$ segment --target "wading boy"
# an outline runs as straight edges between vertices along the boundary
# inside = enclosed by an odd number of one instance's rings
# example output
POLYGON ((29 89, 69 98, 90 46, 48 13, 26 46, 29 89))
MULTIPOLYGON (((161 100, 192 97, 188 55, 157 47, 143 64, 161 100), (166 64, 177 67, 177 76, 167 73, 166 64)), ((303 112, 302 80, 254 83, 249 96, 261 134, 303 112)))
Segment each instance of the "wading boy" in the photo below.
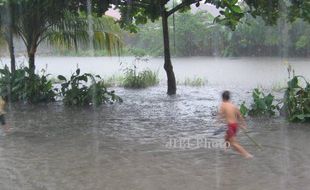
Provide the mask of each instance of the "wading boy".
POLYGON ((229 142, 232 147, 236 150, 243 156, 246 158, 252 158, 253 156, 244 149, 238 142, 236 138, 236 135, 238 130, 238 126, 239 122, 241 127, 246 130, 246 125, 244 120, 240 113, 239 109, 234 105, 230 102, 230 92, 225 90, 222 94, 222 102, 220 106, 220 115, 226 120, 227 126, 228 127, 226 133, 225 140, 229 142))

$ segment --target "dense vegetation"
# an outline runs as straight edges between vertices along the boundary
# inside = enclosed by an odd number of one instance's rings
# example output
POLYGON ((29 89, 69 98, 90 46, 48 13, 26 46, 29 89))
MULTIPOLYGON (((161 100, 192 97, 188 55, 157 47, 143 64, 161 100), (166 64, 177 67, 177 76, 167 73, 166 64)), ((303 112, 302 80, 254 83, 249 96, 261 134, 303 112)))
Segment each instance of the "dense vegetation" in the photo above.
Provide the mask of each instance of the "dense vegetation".
POLYGON ((116 95, 114 91, 108 91, 100 76, 95 76, 88 73, 81 75, 79 69, 68 79, 61 75, 57 78, 62 82, 60 90, 57 88, 57 84, 54 83, 43 70, 41 74, 35 74, 27 67, 18 68, 13 74, 6 65, 5 68, 0 70, 0 94, 5 100, 13 102, 21 102, 34 104, 41 103, 48 103, 60 98, 65 104, 70 106, 74 105, 78 106, 93 105, 99 105, 106 103, 122 102, 122 99, 116 95))
POLYGON ((136 57, 134 61, 130 65, 126 65, 123 70, 124 74, 124 77, 122 78, 121 85, 122 86, 126 88, 144 88, 157 85, 159 82, 159 78, 157 73, 149 69, 139 70, 138 69, 137 64, 140 64, 140 62, 148 63, 148 59, 147 59, 140 57, 136 57))
MULTIPOLYGON (((282 27, 279 23, 277 26, 267 26, 264 22, 262 18, 257 18, 247 17, 243 19, 243 23, 238 25, 234 31, 222 26, 213 24, 214 17, 206 12, 202 12, 194 13, 187 12, 181 13, 175 15, 175 26, 170 18, 170 28, 175 28, 175 32, 171 32, 170 38, 172 46, 172 54, 176 56, 279 56, 283 55, 283 49, 287 48, 288 56, 310 56, 310 24, 299 19, 287 26, 288 32, 288 37, 289 41, 283 45, 282 27)), ((161 27, 159 22, 145 24, 141 25, 137 34, 130 35, 126 40, 129 49, 135 54, 157 56, 161 56, 163 51, 163 43, 161 39, 161 27)))
POLYGON ((115 95, 114 91, 108 91, 104 84, 101 80, 101 77, 97 75, 95 76, 89 73, 80 74, 80 69, 77 69, 75 73, 68 79, 60 74, 57 79, 64 82, 61 84, 61 89, 60 93, 63 97, 63 101, 65 105, 71 105, 69 106, 75 105, 79 106, 90 105, 94 105, 98 106, 104 103, 112 103, 117 101, 121 102, 123 100, 119 96, 115 95), (90 85, 86 84, 90 81, 90 85))
POLYGON ((290 121, 302 121, 302 122, 306 121, 310 121, 310 84, 304 77, 300 76, 295 76, 290 80, 288 81, 287 88, 285 92, 284 99, 284 105, 286 109, 287 114, 290 121))
POLYGON ((270 93, 267 95, 263 94, 265 93, 260 90, 261 89, 255 88, 252 93, 253 103, 252 103, 250 108, 247 108, 244 101, 240 107, 240 111, 244 116, 248 115, 255 116, 274 116, 276 112, 277 109, 279 109, 278 105, 275 105, 274 102, 274 96, 270 93))
POLYGON ((295 72, 291 70, 291 66, 288 67, 289 77, 287 85, 284 89, 284 97, 280 100, 275 100, 273 95, 270 92, 267 96, 260 90, 256 88, 252 93, 253 102, 249 109, 243 101, 240 107, 240 111, 244 116, 248 115, 253 116, 273 116, 277 113, 285 115, 290 122, 306 122, 310 121, 310 83, 302 76, 295 76, 295 72), (293 76, 291 77, 291 71, 293 76))
POLYGON ((20 101, 24 102, 33 103, 50 102, 55 100, 56 93, 53 89, 53 85, 51 81, 47 77, 49 76, 42 71, 41 75, 37 74, 32 74, 31 70, 27 67, 19 68, 15 72, 11 72, 6 65, 5 68, 0 70, 0 96, 7 100, 15 102, 20 101))

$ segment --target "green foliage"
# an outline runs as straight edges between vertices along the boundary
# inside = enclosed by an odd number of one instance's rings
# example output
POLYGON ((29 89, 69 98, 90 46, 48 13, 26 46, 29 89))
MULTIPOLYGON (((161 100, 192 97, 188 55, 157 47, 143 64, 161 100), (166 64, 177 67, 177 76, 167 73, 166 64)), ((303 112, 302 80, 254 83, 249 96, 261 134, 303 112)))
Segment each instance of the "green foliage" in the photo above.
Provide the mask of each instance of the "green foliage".
POLYGON ((148 69, 140 72, 138 72, 136 66, 133 66, 133 68, 126 68, 125 71, 125 75, 123 81, 123 86, 126 88, 144 88, 157 85, 159 83, 158 74, 155 72, 148 69))
POLYGON ((0 92, 1 96, 7 100, 14 101, 21 101, 31 103, 35 103, 48 102, 55 101, 55 91, 54 93, 52 82, 47 78, 48 76, 42 70, 42 75, 32 74, 29 68, 25 67, 23 68, 17 69, 15 73, 11 73, 8 67, 6 66, 2 69, 0 69, 0 76, 1 74, 0 83, 0 92))
POLYGON ((220 10, 220 15, 215 18, 215 22, 225 25, 229 27, 233 30, 235 30, 237 25, 243 17, 244 16, 244 12, 241 8, 238 3, 238 0, 230 0, 232 1, 222 0, 224 1, 220 1, 217 5, 217 7, 219 7, 223 10, 220 10))
POLYGON ((117 101, 121 102, 123 100, 119 96, 115 95, 115 91, 108 91, 101 79, 99 75, 93 76, 92 74, 86 73, 82 75, 80 73, 80 69, 77 69, 75 73, 73 73, 69 80, 60 74, 57 78, 63 82, 61 85, 61 94, 63 97, 63 101, 65 105, 72 106, 96 105, 100 105, 104 103, 112 103, 117 101), (91 82, 90 86, 86 86, 88 82, 91 82))
POLYGON ((261 91, 257 88, 255 88, 252 93, 253 103, 251 104, 251 108, 249 109, 246 107, 244 101, 241 105, 240 108, 240 112, 244 115, 261 116, 274 116, 275 114, 275 112, 278 108, 278 106, 274 104, 274 96, 269 93, 270 94, 266 95, 261 91))
POLYGON ((278 17, 279 19, 280 13, 280 4, 283 3, 284 5, 284 2, 279 2, 279 0, 267 0, 269 1, 261 0, 245 0, 250 9, 250 14, 254 17, 261 16, 265 21, 268 25, 276 24, 278 17))
POLYGON ((287 111, 288 117, 289 120, 295 122, 301 122, 310 121, 310 85, 309 83, 304 77, 300 76, 295 76, 290 80, 289 80, 287 84, 287 88, 285 92, 284 101, 284 105, 287 111), (301 78, 304 82, 304 85, 301 84, 301 78))
POLYGON ((124 70, 124 75, 123 79, 122 84, 125 88, 144 88, 157 85, 159 82, 159 80, 158 73, 153 71, 149 69, 141 70, 143 71, 138 71, 137 64, 139 64, 141 62, 147 62, 148 60, 149 59, 137 56, 132 63, 133 64, 127 65, 126 64, 123 70, 124 70))
POLYGON ((169 16, 177 12, 185 12, 189 10, 191 4, 196 4, 196 6, 200 6, 200 2, 202 2, 210 4, 215 5, 217 9, 221 9, 221 15, 214 20, 226 25, 233 29, 234 29, 240 20, 244 16, 244 12, 241 7, 236 0, 231 1, 223 0, 200 1, 194 0, 190 0, 174 1, 173 6, 171 6, 172 1, 150 0, 141 1, 139 0, 133 0, 129 2, 123 2, 123 0, 119 0, 114 2, 114 3, 118 5, 122 16, 120 22, 122 27, 132 32, 137 32, 137 26, 141 24, 146 24, 149 19, 153 22, 158 19, 164 15, 169 16))
POLYGON ((121 49, 123 45, 122 38, 122 33, 120 28, 118 24, 116 24, 113 18, 108 16, 97 17, 93 16, 92 19, 92 28, 93 36, 91 37, 89 33, 89 21, 86 15, 81 13, 76 15, 66 11, 66 13, 61 21, 51 27, 46 33, 48 42, 55 47, 63 51, 66 50, 75 50, 77 55, 79 53, 79 49, 82 48, 84 52, 84 55, 88 53, 85 50, 96 50, 95 54, 96 53, 100 53, 99 50, 106 55, 112 55, 112 53, 119 54, 121 49), (92 43, 93 47, 88 47, 92 43), (91 42, 90 44, 90 40, 94 40, 91 42))
MULTIPOLYGON (((211 56, 215 55, 220 56, 276 56, 280 55, 283 44, 282 38, 279 34, 279 26, 267 26, 262 18, 253 18, 247 15, 233 32, 225 27, 213 24, 214 16, 203 12, 194 13, 187 12, 185 13, 179 13, 175 15, 175 32, 170 32, 171 53, 177 56, 211 56)), ((128 53, 134 54, 157 56, 161 56, 163 51, 163 44, 161 26, 159 20, 158 22, 150 23, 140 26, 137 34, 130 35, 126 42, 133 51, 128 53)), ((298 18, 294 23, 288 24, 288 37, 291 41, 287 44, 289 51, 289 56, 309 56, 310 42, 310 24, 306 23, 298 18)), ((169 20, 170 28, 173 28, 172 20, 169 20)))
POLYGON ((244 101, 240 106, 239 110, 240 110, 241 115, 245 117, 247 114, 248 116, 249 110, 246 106, 244 101))
MULTIPOLYGON (((189 12, 179 13, 175 15, 175 32, 170 32, 171 49, 173 54, 180 56, 212 55, 214 50, 214 46, 218 43, 217 39, 214 39, 213 30, 213 18, 210 14, 202 12, 197 13, 193 14, 189 12), (212 27, 209 30, 208 27, 212 27)), ((162 30, 160 21, 155 22, 146 24, 139 27, 139 32, 130 36, 127 40, 127 44, 129 45, 132 54, 143 55, 161 56, 163 53, 163 49, 162 30)), ((169 28, 173 28, 172 21, 171 17, 169 21, 170 25, 169 28)))

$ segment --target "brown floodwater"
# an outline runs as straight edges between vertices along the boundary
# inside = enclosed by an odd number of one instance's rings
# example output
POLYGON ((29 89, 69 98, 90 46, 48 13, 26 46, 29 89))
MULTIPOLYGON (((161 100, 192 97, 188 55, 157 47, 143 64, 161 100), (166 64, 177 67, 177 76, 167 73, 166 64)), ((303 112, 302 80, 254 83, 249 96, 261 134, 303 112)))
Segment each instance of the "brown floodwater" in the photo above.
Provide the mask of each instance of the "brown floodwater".
MULTIPOLYGON (((75 189, 100 190, 104 189, 119 190, 185 189, 252 190, 308 190, 310 186, 310 151, 309 142, 310 128, 309 124, 290 124, 282 117, 267 118, 247 118, 250 134, 264 148, 260 151, 243 133, 238 134, 239 140, 255 157, 251 160, 244 159, 232 150, 226 151, 222 148, 206 147, 188 148, 167 146, 172 139, 199 138, 222 142, 224 133, 217 135, 212 134, 222 125, 215 119, 221 92, 225 89, 232 90, 232 100, 238 105, 243 101, 250 102, 252 87, 259 85, 267 87, 285 81, 286 69, 282 67, 281 59, 270 63, 270 58, 261 60, 247 59, 217 59, 219 66, 209 62, 211 58, 206 59, 205 66, 203 58, 192 59, 181 59, 180 64, 175 63, 176 73, 179 77, 207 75, 208 82, 203 88, 179 86, 178 95, 170 97, 165 95, 166 87, 163 82, 159 86, 140 90, 114 89, 124 100, 123 104, 105 105, 99 107, 67 108, 59 103, 35 106, 19 104, 7 105, 7 120, 12 128, 11 133, 6 135, 1 131, 0 136, 0 190, 71 190, 75 189), (190 61, 196 66, 186 65, 190 61)), ((52 73, 58 71, 67 74, 74 70, 74 65, 67 69, 67 58, 55 58, 55 63, 48 65, 48 71, 52 73), (64 70, 54 66, 61 63, 64 70)), ((295 64, 296 69, 309 77, 308 69, 307 60, 297 60, 295 64)), ((119 68, 115 63, 107 74, 114 74, 119 68)), ((98 64, 88 69, 95 73, 102 66, 98 64)), ((150 60, 151 69, 156 67, 158 60, 150 60)), ((47 59, 52 62, 53 58, 39 58, 42 64, 47 59)), ((87 58, 76 58, 78 62, 87 58)), ((84 63, 79 63, 80 68, 84 63)), ((100 58, 94 59, 99 62, 100 58)))

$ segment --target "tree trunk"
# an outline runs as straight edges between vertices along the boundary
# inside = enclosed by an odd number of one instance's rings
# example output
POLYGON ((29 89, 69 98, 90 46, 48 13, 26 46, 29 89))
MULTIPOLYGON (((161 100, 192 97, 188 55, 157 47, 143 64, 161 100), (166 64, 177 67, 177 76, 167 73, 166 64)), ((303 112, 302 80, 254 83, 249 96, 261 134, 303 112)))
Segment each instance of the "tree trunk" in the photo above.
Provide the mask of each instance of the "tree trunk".
POLYGON ((167 76, 168 88, 167 93, 168 95, 172 95, 176 94, 176 81, 171 60, 170 50, 169 35, 168 20, 168 16, 167 12, 163 6, 162 9, 162 25, 163 31, 164 49, 164 56, 165 60, 164 64, 164 68, 166 72, 167 76))
POLYGON ((16 69, 15 53, 14 50, 13 34, 13 32, 11 28, 10 27, 8 34, 8 39, 7 41, 10 55, 11 63, 11 73, 15 73, 16 69))
POLYGON ((35 53, 31 52, 28 53, 29 63, 29 67, 31 74, 34 74, 35 72, 35 53))
POLYGON ((11 3, 9 3, 7 9, 7 20, 5 34, 6 32, 5 38, 7 42, 10 56, 11 62, 11 73, 14 73, 16 70, 16 63, 15 59, 14 44, 13 38, 14 28, 14 23, 13 16, 14 12, 11 3))
POLYGON ((77 55, 78 51, 78 46, 76 37, 74 37, 74 44, 75 52, 77 55))
POLYGON ((35 72, 35 55, 37 50, 37 46, 36 44, 37 40, 33 40, 27 48, 27 50, 29 62, 28 65, 29 63, 30 74, 34 74, 35 72))

